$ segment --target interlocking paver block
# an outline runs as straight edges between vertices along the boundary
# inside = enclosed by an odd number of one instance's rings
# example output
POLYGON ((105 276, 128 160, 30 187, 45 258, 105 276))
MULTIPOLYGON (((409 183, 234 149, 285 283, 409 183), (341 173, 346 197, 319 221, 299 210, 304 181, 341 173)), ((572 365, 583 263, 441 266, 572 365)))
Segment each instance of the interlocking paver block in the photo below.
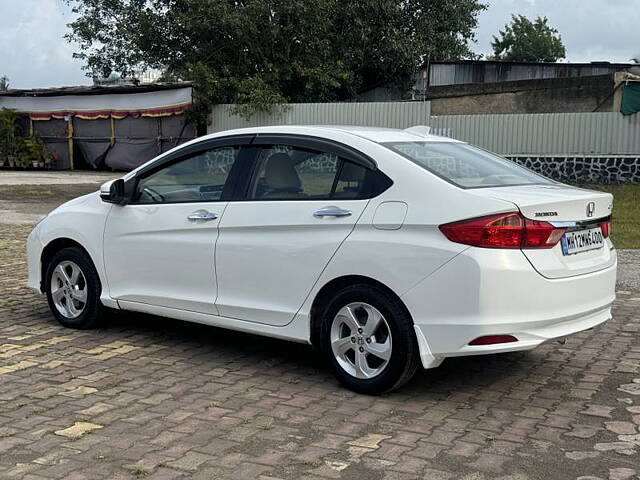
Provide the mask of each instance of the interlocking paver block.
POLYGON ((65 396, 71 397, 80 398, 98 391, 96 388, 85 386, 79 386, 75 388, 67 391, 61 392, 58 394, 65 396))
POLYGON ((32 367, 38 364, 36 362, 24 360, 7 366, 0 367, 0 375, 12 373, 32 367))
POLYGON ((203 454, 196 452, 187 452, 185 455, 174 461, 167 462, 167 465, 173 468, 184 470, 192 471, 197 470, 199 466, 213 458, 209 455, 203 454))
POLYGON ((101 425, 95 424, 87 422, 75 422, 74 425, 67 428, 55 431, 55 434, 73 439, 79 438, 85 434, 94 430, 105 428, 101 425))
POLYGON ((348 442, 348 444, 353 446, 371 449, 375 449, 379 448, 379 443, 386 439, 392 438, 391 436, 387 435, 371 433, 364 436, 348 442))

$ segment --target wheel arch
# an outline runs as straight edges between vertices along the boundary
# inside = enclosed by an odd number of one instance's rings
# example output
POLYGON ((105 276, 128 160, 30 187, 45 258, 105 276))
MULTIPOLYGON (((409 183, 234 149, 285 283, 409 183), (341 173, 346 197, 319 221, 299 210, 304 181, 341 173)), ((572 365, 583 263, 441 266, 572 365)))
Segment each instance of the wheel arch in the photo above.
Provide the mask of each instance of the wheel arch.
POLYGON ((333 279, 326 283, 317 293, 314 298, 310 311, 310 340, 312 345, 317 348, 319 344, 320 322, 320 306, 330 298, 336 292, 347 286, 355 284, 361 284, 370 285, 382 289, 395 299, 411 320, 413 323, 413 318, 408 308, 399 295, 386 285, 378 280, 364 275, 345 275, 333 279))
POLYGON ((45 292, 46 280, 46 273, 50 262, 56 253, 65 248, 73 247, 78 248, 84 252, 93 264, 94 267, 98 273, 98 277, 100 280, 100 276, 96 267, 96 263, 87 249, 77 241, 67 237, 61 237, 51 240, 43 249, 40 256, 41 268, 41 291, 45 292))

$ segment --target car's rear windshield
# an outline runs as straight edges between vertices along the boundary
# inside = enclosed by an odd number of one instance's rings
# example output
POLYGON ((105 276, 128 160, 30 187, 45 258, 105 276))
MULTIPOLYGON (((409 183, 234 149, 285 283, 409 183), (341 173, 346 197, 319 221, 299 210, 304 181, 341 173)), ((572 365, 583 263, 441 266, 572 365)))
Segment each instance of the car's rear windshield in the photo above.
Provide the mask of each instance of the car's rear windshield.
POLYGON ((553 183, 552 181, 533 172, 509 160, 468 144, 448 142, 396 142, 382 143, 387 147, 442 178, 462 188, 474 188, 553 183))

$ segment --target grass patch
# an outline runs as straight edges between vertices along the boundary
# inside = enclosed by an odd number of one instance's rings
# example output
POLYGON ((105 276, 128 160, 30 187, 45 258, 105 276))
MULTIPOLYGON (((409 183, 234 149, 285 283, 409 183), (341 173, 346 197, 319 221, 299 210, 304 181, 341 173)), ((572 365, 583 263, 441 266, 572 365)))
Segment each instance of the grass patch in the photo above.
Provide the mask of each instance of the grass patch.
POLYGON ((54 193, 50 190, 23 190, 19 192, 20 195, 29 196, 50 196, 54 193))
POLYGON ((640 184, 606 185, 599 184, 597 185, 583 185, 584 188, 608 192, 614 195, 613 212, 612 216, 613 220, 612 241, 617 249, 640 249, 640 184))
POLYGON ((32 416, 40 415, 46 412, 48 410, 44 408, 40 408, 33 410, 33 411, 25 416, 25 418, 28 418, 32 416))
POLYGON ((146 470, 142 468, 137 468, 131 471, 131 472, 135 477, 140 478, 149 475, 149 472, 146 470))

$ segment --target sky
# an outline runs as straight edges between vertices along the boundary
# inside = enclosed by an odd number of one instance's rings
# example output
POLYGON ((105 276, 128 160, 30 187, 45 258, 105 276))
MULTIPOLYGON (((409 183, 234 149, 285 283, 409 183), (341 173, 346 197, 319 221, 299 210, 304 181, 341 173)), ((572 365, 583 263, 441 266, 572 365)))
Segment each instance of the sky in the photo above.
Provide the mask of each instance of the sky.
MULTIPOLYGON (((605 61, 618 62, 628 62, 632 56, 640 55, 640 0, 484 0, 490 7, 480 15, 476 43, 470 47, 477 53, 491 54, 491 39, 510 19, 510 14, 522 14, 531 18, 538 16, 547 16, 551 25, 558 29, 567 50, 567 60, 574 62, 605 61)), ((0 0, 0 74, 9 77, 11 88, 31 88, 88 84, 92 83, 82 70, 83 63, 72 58, 72 54, 77 47, 66 42, 63 37, 67 30, 66 24, 73 20, 73 15, 64 0, 0 0)))
POLYGON ((547 16, 550 25, 558 30, 566 48, 568 61, 577 62, 605 61, 626 63, 640 53, 640 0, 485 0, 489 5, 479 18, 479 25, 476 33, 477 43, 471 47, 476 53, 492 54, 491 43, 493 36, 509 22, 512 14, 521 14, 533 19, 538 16, 547 16))

